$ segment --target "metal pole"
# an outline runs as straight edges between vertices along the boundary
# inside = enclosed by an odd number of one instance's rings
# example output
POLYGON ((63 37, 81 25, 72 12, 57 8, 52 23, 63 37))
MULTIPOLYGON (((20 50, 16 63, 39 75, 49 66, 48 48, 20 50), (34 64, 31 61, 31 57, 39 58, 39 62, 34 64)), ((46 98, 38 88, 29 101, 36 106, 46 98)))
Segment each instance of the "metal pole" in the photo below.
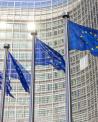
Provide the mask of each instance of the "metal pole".
POLYGON ((64 13, 66 14, 62 14, 64 15, 62 16, 64 20, 64 24, 65 28, 64 32, 64 36, 65 50, 65 57, 66 65, 65 69, 66 73, 66 122, 72 122, 72 110, 71 95, 71 85, 70 70, 70 65, 69 50, 69 44, 68 40, 69 42, 68 35, 68 26, 69 14, 68 13, 64 13))
POLYGON ((34 110, 35 98, 35 44, 37 33, 38 32, 33 32, 31 33, 32 37, 32 54, 31 67, 31 76, 30 89, 30 105, 29 118, 29 122, 34 122, 34 114, 35 116, 34 112, 35 108, 34 110))
POLYGON ((6 85, 6 75, 7 61, 8 55, 8 51, 10 47, 10 45, 9 44, 5 44, 4 46, 5 52, 4 65, 3 79, 2 86, 1 100, 1 106, 0 110, 1 108, 0 115, 0 122, 3 122, 4 120, 4 111, 5 99, 6 85))

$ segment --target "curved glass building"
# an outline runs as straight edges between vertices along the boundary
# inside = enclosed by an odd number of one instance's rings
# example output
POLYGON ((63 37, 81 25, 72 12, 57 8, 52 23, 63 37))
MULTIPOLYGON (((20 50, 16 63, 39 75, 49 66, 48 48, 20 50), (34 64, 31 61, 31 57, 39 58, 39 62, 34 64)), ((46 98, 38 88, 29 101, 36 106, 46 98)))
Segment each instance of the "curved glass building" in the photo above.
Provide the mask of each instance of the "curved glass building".
MULTIPOLYGON (((24 67, 29 71, 31 70, 31 66, 32 40, 30 36, 30 30, 28 27, 29 23, 36 22, 37 31, 38 35, 37 36, 47 44, 56 50, 61 54, 64 55, 64 21, 61 15, 66 11, 70 13, 70 19, 73 21, 86 26, 98 29, 98 0, 27 0, 29 1, 23 0, 0 0, 0 60, 0 65, 2 70, 3 68, 4 51, 3 47, 4 43, 10 43, 10 50, 17 60, 19 60, 24 67)), ((73 122, 98 122, 98 58, 93 56, 87 51, 79 52, 81 51, 70 51, 70 62, 71 84, 72 106, 72 118, 73 122)), ((66 91, 65 93, 66 85, 66 74, 62 71, 58 71, 49 65, 50 66, 36 66, 36 70, 35 77, 36 81, 35 98, 35 122, 66 122, 66 91)), ((12 92, 15 98, 15 99, 6 96, 4 118, 4 122, 29 122, 29 103, 30 97, 28 93, 25 93, 19 81, 17 80, 11 79, 11 83, 13 88, 12 92)))

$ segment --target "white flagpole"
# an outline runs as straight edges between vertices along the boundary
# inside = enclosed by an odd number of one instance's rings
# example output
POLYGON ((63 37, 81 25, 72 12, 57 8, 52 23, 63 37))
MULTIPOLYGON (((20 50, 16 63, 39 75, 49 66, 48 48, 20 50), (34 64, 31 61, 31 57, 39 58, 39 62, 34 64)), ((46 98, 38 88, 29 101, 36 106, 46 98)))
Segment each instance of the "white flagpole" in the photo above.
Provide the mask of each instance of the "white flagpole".
POLYGON ((64 31, 64 36, 65 50, 65 60, 66 64, 65 62, 66 66, 65 68, 66 74, 66 122, 72 122, 72 110, 71 95, 71 85, 70 70, 70 66, 69 51, 69 46, 68 31, 68 26, 69 14, 68 13, 64 13, 62 17, 63 17, 64 21, 65 30, 64 31))
POLYGON ((4 65, 3 79, 2 86, 1 100, 0 116, 0 122, 3 122, 4 120, 4 111, 5 99, 6 85, 6 75, 7 63, 8 55, 8 51, 10 47, 10 45, 9 44, 5 44, 4 46, 5 52, 4 65))
POLYGON ((31 76, 30 89, 30 104, 29 117, 29 122, 34 122, 35 113, 34 115, 35 108, 34 110, 35 106, 34 108, 35 104, 35 44, 37 33, 36 31, 31 33, 32 37, 32 54, 31 67, 31 76))

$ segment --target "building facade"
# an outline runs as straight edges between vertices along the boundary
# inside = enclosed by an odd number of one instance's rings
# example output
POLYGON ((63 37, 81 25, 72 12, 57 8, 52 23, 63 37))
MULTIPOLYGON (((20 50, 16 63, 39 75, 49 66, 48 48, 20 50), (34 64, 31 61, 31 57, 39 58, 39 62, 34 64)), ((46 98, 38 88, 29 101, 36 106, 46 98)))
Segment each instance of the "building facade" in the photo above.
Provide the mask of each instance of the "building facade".
MULTIPOLYGON (((4 51, 3 47, 4 43, 10 43, 10 52, 14 55, 16 59, 20 61, 23 66, 29 71, 31 70, 31 66, 32 40, 30 34, 31 32, 27 25, 35 21, 39 40, 40 39, 63 55, 64 55, 64 21, 62 17, 63 12, 68 11, 70 14, 70 19, 73 21, 86 26, 98 29, 98 15, 97 11, 98 1, 96 0, 39 0, 27 0, 29 1, 22 0, 18 1, 10 0, 9 1, 5 0, 6 1, 0 1, 0 48, 1 52, 0 59, 1 59, 0 64, 2 70, 3 68, 4 51)), ((74 51, 70 51, 70 64, 71 82, 72 104, 72 118, 73 122, 97 122, 98 116, 98 65, 98 58, 93 56, 87 51, 82 52, 73 50, 74 51)), ((35 98, 35 122, 66 122, 66 91, 65 93, 66 85, 66 74, 62 71, 58 71, 50 65, 48 66, 36 66, 35 79, 36 84, 35 93, 36 93, 35 98)), ((9 98, 11 97, 6 96, 5 107, 5 111, 4 115, 5 117, 4 122, 28 122, 29 118, 29 103, 30 97, 28 93, 25 93, 19 81, 17 80, 11 79, 12 88, 13 88, 12 92, 15 98, 15 99, 9 98)))

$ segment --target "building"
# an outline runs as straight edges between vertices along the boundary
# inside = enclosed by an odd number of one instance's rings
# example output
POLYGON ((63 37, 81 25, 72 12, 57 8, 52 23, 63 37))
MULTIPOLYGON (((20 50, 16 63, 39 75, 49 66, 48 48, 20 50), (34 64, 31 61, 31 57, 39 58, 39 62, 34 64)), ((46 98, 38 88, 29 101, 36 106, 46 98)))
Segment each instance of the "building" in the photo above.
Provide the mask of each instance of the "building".
MULTIPOLYGON (((63 55, 64 55, 64 21, 62 18, 62 14, 65 10, 70 12, 70 19, 77 23, 98 29, 98 13, 97 15, 98 7, 97 9, 98 4, 98 0, 39 0, 27 0, 29 1, 21 0, 17 1, 11 0, 0 0, 0 47, 1 53, 0 58, 1 60, 0 65, 2 70, 3 68, 4 51, 3 47, 4 43, 10 43, 10 50, 17 60, 19 60, 25 68, 29 71, 31 70, 31 52, 32 48, 31 46, 32 40, 30 36, 30 31, 28 28, 28 24, 35 21, 36 23, 38 34, 37 36, 46 43, 63 55)), ((98 61, 97 57, 93 57, 88 51, 84 52, 76 51, 70 51, 70 64, 72 96, 72 114, 73 122, 97 122, 98 116, 98 69, 97 64, 98 66, 98 61), (81 64, 86 61, 84 68, 81 64)), ((51 66, 36 66, 36 76, 35 74, 36 82, 36 88, 35 111, 35 122, 66 122, 66 103, 65 99, 66 95, 65 89, 66 85, 66 80, 65 75, 62 71, 58 71, 51 66)), ((12 92, 16 99, 9 98, 11 97, 6 97, 5 108, 5 118, 4 122, 28 122, 29 118, 29 94, 25 93, 18 80, 11 79, 13 90, 12 92)))

